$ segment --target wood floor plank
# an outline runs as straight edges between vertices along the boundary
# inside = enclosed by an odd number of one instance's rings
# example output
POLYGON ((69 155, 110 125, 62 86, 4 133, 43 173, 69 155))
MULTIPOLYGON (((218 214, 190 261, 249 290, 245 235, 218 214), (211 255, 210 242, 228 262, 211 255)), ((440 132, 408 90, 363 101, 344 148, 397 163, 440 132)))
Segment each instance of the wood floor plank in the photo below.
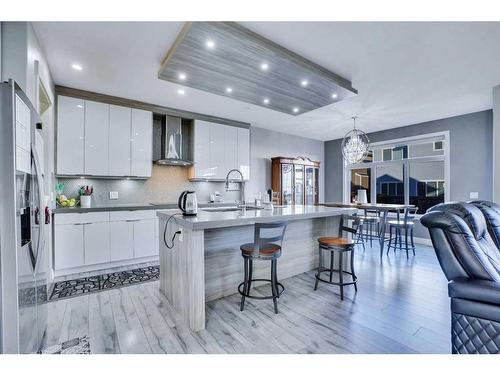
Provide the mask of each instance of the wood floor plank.
POLYGON ((106 354, 119 353, 121 352, 118 340, 117 332, 111 304, 109 292, 102 292, 89 295, 89 337, 92 353, 106 354))
MULTIPOLYGON (((259 301, 247 299, 244 312, 239 311, 240 296, 234 286, 235 294, 206 303, 206 331, 192 332, 160 291, 158 281, 49 303, 49 323, 45 341, 46 346, 87 334, 89 335, 93 353, 331 353, 450 353, 450 317, 447 284, 432 248, 417 245, 417 255, 407 260, 405 253, 395 252, 380 259, 378 246, 374 245, 373 249, 356 250, 355 267, 359 280, 357 293, 350 287, 346 287, 344 301, 340 300, 338 287, 322 284, 314 291, 314 272, 310 271, 281 281, 285 286, 285 293, 279 298, 279 314, 274 314, 272 300, 259 301)), ((269 285, 263 285, 252 290, 255 295, 269 294, 269 285)), ((280 269, 278 260, 278 278, 280 269)))
POLYGON ((119 345, 122 354, 146 354, 152 352, 145 333, 133 304, 125 288, 119 288, 108 292, 110 296, 112 309, 116 328, 119 345))

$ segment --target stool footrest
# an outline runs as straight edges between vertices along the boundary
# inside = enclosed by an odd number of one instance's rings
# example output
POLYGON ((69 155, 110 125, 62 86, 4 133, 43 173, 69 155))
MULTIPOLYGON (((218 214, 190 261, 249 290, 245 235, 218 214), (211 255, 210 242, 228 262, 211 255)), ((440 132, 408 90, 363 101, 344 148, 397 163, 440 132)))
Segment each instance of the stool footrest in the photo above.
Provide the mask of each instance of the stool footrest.
POLYGON ((315 274, 315 278, 320 281, 328 284, 340 286, 351 285, 356 284, 358 279, 353 273, 348 271, 336 269, 330 270, 329 268, 319 269, 319 274, 317 273, 315 274), (326 280, 321 278, 320 275, 323 272, 327 272, 329 273, 331 271, 337 274, 341 272, 344 274, 350 275, 353 279, 353 281, 349 282, 343 282, 343 283, 326 280))
MULTIPOLYGON (((238 290, 239 294, 248 298, 254 299, 258 299, 262 300, 276 298, 273 296, 254 296, 249 294, 245 294, 242 289, 245 283, 246 282, 243 282, 238 285, 238 290)), ((279 298, 284 291, 284 285, 279 282, 277 282, 278 289, 278 293, 277 298, 279 298)), ((263 281, 271 283, 271 279, 252 279, 251 278, 250 283, 252 283, 255 281, 263 281)))

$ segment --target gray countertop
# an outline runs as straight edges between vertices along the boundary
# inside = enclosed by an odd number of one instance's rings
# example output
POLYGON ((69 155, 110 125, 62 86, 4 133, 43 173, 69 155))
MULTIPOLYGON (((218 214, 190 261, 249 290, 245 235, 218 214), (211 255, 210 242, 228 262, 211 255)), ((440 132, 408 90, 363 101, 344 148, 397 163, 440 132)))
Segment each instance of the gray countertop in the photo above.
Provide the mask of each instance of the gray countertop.
POLYGON ((157 216, 161 219, 166 219, 174 214, 179 214, 175 216, 176 223, 180 226, 195 230, 200 229, 207 229, 227 227, 243 225, 251 225, 257 222, 269 222, 283 220, 294 220, 318 218, 354 213, 357 210, 349 208, 338 208, 319 206, 310 206, 297 205, 281 208, 275 208, 272 210, 267 210, 261 209, 257 210, 253 210, 221 212, 207 212, 200 209, 197 216, 185 217, 180 215, 180 211, 176 210, 161 211, 157 212, 157 216))
MULTIPOLYGON (((160 203, 156 204, 148 203, 116 203, 114 204, 105 204, 93 206, 89 208, 75 207, 59 207, 52 210, 52 214, 75 213, 99 212, 108 211, 122 211, 145 210, 177 209, 177 203, 160 203)), ((234 203, 200 203, 198 207, 215 207, 234 206, 234 203)))

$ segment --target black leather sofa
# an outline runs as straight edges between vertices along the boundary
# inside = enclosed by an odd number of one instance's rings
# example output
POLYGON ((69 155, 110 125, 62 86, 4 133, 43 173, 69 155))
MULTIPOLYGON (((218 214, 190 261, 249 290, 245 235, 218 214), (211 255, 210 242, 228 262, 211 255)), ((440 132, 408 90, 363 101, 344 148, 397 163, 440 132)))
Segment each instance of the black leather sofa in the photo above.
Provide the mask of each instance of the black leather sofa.
POLYGON ((451 315, 452 353, 500 353, 500 249, 490 233, 499 234, 500 213, 490 202, 470 203, 454 202, 435 206, 421 217, 421 223, 428 228, 436 254, 444 273, 449 281, 449 295, 451 299, 451 315), (488 224, 485 218, 489 215, 488 224))

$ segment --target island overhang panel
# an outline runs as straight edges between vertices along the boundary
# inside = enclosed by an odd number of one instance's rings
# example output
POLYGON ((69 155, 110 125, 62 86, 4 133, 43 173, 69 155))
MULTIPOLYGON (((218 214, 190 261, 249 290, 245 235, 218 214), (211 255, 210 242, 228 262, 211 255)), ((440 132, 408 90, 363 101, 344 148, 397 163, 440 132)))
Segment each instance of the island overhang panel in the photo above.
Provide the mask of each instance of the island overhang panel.
MULTIPOLYGON (((263 210, 252 210, 228 212, 201 212, 195 217, 184 217, 177 215, 170 220, 165 237, 169 241, 177 230, 181 229, 182 235, 176 239, 172 249, 167 248, 163 239, 163 235, 167 219, 178 212, 177 210, 158 211, 160 240, 160 288, 174 308, 185 320, 194 332, 205 328, 205 303, 212 300, 236 293, 238 284, 243 281, 243 263, 239 248, 242 243, 253 242, 254 226, 255 222, 269 222, 287 220, 288 224, 283 243, 283 251, 278 263, 278 275, 281 280, 316 268, 318 264, 318 253, 317 238, 323 236, 337 236, 341 215, 352 213, 354 209, 347 209, 318 206, 289 206, 284 208, 267 211, 263 210)), ((268 278, 270 273, 269 262, 254 262, 254 278, 268 278)))

